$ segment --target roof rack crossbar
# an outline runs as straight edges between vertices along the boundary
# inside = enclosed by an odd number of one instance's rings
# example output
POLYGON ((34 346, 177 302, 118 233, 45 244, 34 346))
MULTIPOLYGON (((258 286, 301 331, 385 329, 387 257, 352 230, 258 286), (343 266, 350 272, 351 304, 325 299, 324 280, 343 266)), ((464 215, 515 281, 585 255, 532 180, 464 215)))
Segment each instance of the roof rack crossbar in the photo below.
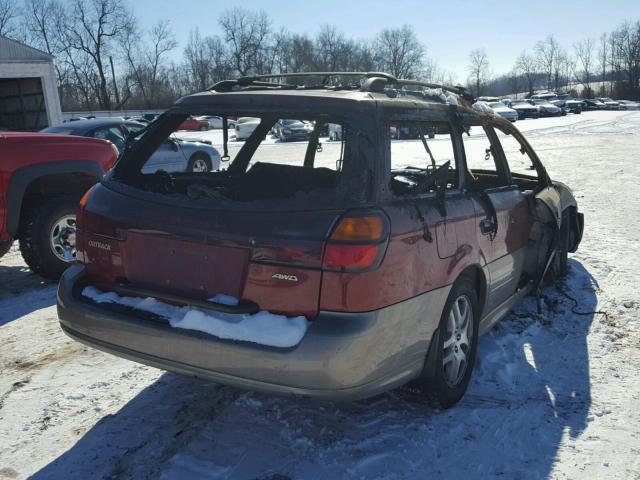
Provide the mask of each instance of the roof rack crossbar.
POLYGON ((250 80, 274 78, 297 77, 309 77, 314 76, 335 77, 342 76, 363 77, 367 78, 376 77, 384 78, 391 82, 395 82, 398 80, 393 76, 383 72, 363 72, 333 71, 317 71, 315 72, 284 72, 276 74, 264 74, 242 77, 238 80, 245 79, 250 80))
MULTIPOLYGON (((314 72, 284 72, 272 74, 260 74, 241 77, 235 80, 225 80, 217 83, 209 89, 219 92, 228 92, 232 91, 234 86, 282 89, 296 89, 302 85, 276 83, 263 80, 283 78, 315 77, 319 76, 324 77, 323 84, 327 83, 329 78, 334 77, 361 77, 369 79, 374 78, 379 78, 384 80, 388 86, 395 86, 399 87, 410 86, 414 86, 435 89, 439 89, 453 93, 461 97, 466 100, 473 102, 475 99, 463 86, 459 85, 453 87, 436 83, 407 79, 399 79, 389 73, 379 72, 318 71, 314 72)), ((379 88, 380 85, 376 83, 375 88, 379 88)))

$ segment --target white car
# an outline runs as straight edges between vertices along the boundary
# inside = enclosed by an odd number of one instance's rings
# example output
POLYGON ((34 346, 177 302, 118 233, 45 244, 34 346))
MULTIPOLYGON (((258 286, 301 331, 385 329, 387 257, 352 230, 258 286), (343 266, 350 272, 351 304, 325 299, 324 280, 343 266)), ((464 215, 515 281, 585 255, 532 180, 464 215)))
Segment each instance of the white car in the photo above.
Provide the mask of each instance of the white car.
MULTIPOLYGON (((222 117, 216 116, 200 116, 195 119, 206 121, 209 123, 211 129, 222 129, 223 122, 222 117)), ((234 128, 237 121, 228 118, 227 124, 228 122, 228 128, 234 128)))
POLYGON ((260 118, 252 117, 240 117, 236 122, 234 129, 235 131, 235 136, 236 140, 246 140, 253 132, 260 123, 260 118))
POLYGON ((163 170, 167 172, 193 172, 198 173, 218 170, 220 168, 221 156, 217 149, 211 145, 210 141, 195 139, 185 139, 172 135, 164 142, 159 146, 142 168, 142 173, 153 173, 159 170, 163 170))
POLYGON ((540 99, 532 99, 532 102, 538 107, 540 116, 560 116, 566 113, 562 108, 549 102, 548 100, 540 99))
POLYGON ((618 101, 619 105, 619 109, 624 110, 640 110, 640 103, 638 102, 626 100, 620 100, 618 101))
POLYGON ((620 103, 607 97, 602 97, 597 99, 604 103, 606 109, 611 110, 620 110, 620 103))
POLYGON ((492 102, 488 104, 492 109, 494 113, 504 118, 513 122, 517 121, 519 116, 517 111, 513 109, 508 107, 499 101, 495 101, 497 102, 492 102))

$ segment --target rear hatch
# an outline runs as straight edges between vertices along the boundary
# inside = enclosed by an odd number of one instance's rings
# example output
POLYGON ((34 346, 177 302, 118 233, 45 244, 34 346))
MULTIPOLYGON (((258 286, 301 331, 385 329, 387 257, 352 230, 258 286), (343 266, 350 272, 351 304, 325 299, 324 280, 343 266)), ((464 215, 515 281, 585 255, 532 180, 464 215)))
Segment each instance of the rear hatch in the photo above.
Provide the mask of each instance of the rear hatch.
POLYGON ((330 116, 293 118, 313 125, 313 134, 303 142, 281 142, 272 131, 279 118, 272 115, 263 116, 250 138, 244 142, 230 142, 222 132, 210 131, 204 139, 231 161, 206 172, 193 172, 172 149, 177 165, 170 173, 161 169, 149 174, 144 169, 183 118, 183 114, 167 114, 142 133, 142 138, 127 149, 109 177, 87 194, 81 203, 78 219, 78 257, 87 267, 89 281, 99 288, 167 300, 178 304, 210 306, 210 299, 221 294, 240 299, 240 307, 251 312, 251 306, 289 316, 303 315, 312 319, 318 314, 323 271, 362 271, 374 268, 381 263, 389 232, 388 221, 381 212, 368 210, 373 189, 371 165, 375 142, 363 133, 374 131, 364 126, 345 128, 344 140, 332 142, 327 140, 326 124, 340 122, 330 116))
POLYGON ((87 267, 89 282, 103 290, 136 289, 160 298, 172 296, 198 301, 205 301, 219 294, 229 295, 247 302, 254 302, 262 309, 291 316, 302 315, 312 318, 317 314, 322 272, 322 259, 325 239, 344 210, 306 211, 241 211, 203 210, 144 201, 111 190, 102 185, 96 185, 79 214, 78 257, 87 267))

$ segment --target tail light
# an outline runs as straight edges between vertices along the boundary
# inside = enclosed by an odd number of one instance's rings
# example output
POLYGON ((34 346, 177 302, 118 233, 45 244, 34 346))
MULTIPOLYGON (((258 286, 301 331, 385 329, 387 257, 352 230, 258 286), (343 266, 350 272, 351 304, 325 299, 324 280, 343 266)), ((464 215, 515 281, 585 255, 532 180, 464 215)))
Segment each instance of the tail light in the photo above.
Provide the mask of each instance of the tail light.
POLYGON ((389 235, 389 223, 387 217, 380 212, 370 212, 350 213, 342 217, 335 226, 326 244, 323 259, 323 270, 331 271, 354 272, 372 270, 379 266, 385 253, 389 235))
MULTIPOLYGON (((107 241, 116 240, 120 239, 118 228, 118 224, 114 221, 101 215, 86 210, 86 208, 91 196, 95 190, 97 183, 87 191, 80 200, 76 215, 77 226, 76 235, 76 240, 77 260, 82 263, 88 262, 87 251, 88 248, 93 248, 92 242, 87 241, 87 234, 103 237, 107 241)), ((100 242, 93 242, 97 245, 100 242)))
POLYGON ((87 191, 80 200, 77 212, 77 222, 78 230, 94 234, 118 239, 117 223, 114 221, 103 216, 86 210, 87 205, 91 196, 96 189, 97 183, 87 191))

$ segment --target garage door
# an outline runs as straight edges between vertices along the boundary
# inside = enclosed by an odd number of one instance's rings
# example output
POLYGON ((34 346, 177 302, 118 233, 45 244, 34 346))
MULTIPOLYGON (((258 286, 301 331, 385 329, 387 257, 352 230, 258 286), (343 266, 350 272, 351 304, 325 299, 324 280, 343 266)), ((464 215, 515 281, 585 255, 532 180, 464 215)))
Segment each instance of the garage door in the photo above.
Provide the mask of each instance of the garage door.
POLYGON ((19 131, 36 131, 48 126, 42 84, 40 78, 13 78, 9 79, 0 79, 0 130, 19 131))

